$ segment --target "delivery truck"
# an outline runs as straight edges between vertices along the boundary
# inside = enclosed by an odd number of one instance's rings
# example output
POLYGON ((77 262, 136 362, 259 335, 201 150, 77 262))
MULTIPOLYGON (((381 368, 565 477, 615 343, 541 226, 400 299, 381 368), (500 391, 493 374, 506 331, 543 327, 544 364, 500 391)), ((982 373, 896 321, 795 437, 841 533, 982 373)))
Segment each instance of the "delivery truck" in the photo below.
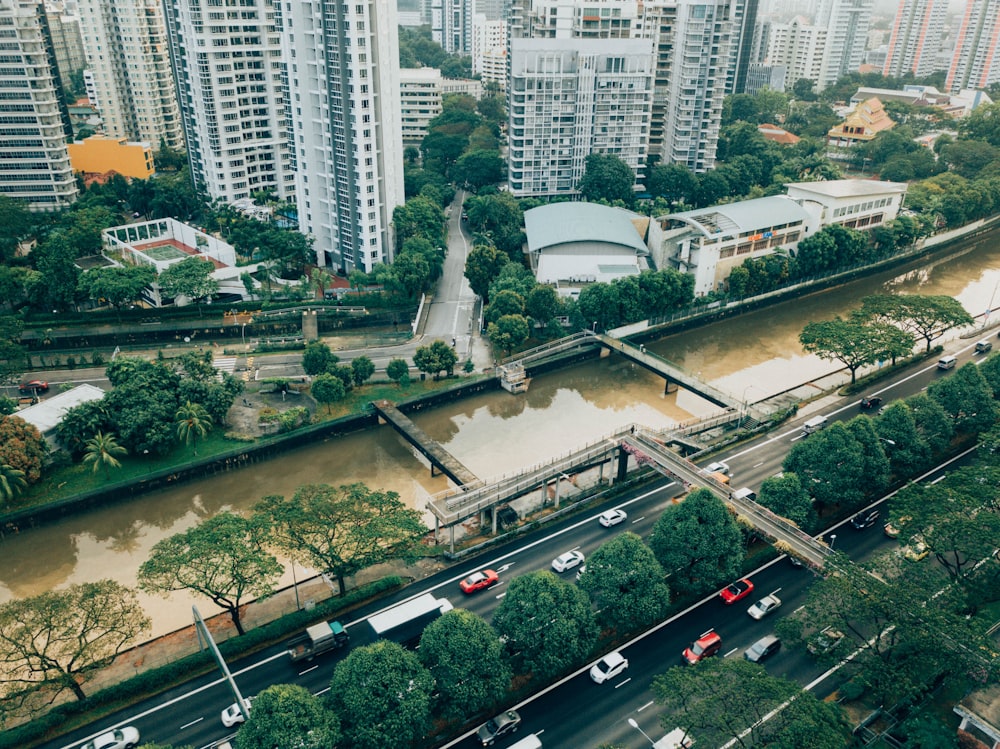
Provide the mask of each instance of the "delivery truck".
POLYGON ((437 599, 430 592, 417 597, 369 617, 368 622, 376 639, 385 639, 394 641, 405 646, 413 646, 417 644, 426 626, 446 612, 452 609, 451 603, 446 599, 437 599))
POLYGON ((308 628, 304 634, 290 641, 288 645, 291 661, 312 660, 316 655, 346 646, 349 641, 349 636, 343 626, 338 621, 329 621, 316 624, 308 628))

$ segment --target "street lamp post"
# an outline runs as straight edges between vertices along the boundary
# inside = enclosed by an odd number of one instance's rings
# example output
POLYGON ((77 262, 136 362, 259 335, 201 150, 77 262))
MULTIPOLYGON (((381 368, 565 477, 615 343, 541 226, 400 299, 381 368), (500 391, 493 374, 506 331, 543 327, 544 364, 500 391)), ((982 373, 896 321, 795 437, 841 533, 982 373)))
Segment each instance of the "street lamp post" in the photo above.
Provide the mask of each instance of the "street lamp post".
POLYGON ((652 747, 655 747, 655 743, 641 728, 636 721, 632 718, 628 718, 628 724, 643 735, 650 743, 652 747))
POLYGON ((835 547, 834 546, 837 536, 836 534, 831 534, 830 539, 829 547, 831 550, 835 547))

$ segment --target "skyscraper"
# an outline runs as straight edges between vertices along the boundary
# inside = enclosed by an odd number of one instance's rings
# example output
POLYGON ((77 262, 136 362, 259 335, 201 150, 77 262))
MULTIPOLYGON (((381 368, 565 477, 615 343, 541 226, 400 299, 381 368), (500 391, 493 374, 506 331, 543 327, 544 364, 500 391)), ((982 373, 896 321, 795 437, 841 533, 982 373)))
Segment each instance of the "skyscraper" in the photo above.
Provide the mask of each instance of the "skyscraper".
POLYGON ((954 55, 948 71, 946 89, 954 94, 965 88, 985 88, 1000 80, 1000 0, 966 0, 966 5, 957 36, 954 55))
POLYGON ((67 139, 72 133, 67 109, 61 97, 62 86, 56 66, 55 55, 42 4, 36 0, 0 0, 0 100, 0 194, 23 201, 34 211, 64 209, 76 199, 78 192, 67 149, 67 139))
POLYGON ((446 52, 468 55, 472 52, 472 44, 474 9, 473 0, 431 0, 431 24, 432 38, 441 45, 446 52))
POLYGON ((79 0, 81 28, 88 67, 91 73, 96 101, 91 102, 98 108, 106 134, 136 141, 148 141, 156 149, 162 140, 171 148, 183 148, 182 128, 177 103, 177 94, 171 72, 162 5, 156 0, 79 0))
POLYGON ((826 40, 817 89, 822 90, 844 75, 858 71, 863 61, 874 3, 874 0, 820 0, 815 22, 816 26, 827 29, 826 40))
POLYGON ((883 75, 899 77, 910 71, 917 76, 927 76, 934 73, 936 58, 940 49, 949 0, 900 0, 892 28, 886 60, 883 70, 883 75))
POLYGON ((750 64, 758 61, 752 59, 755 39, 754 37, 757 21, 759 0, 733 0, 731 9, 732 21, 732 35, 731 52, 732 60, 727 78, 727 93, 745 93, 747 77, 750 64))
POLYGON ((281 19, 289 94, 289 109, 294 149, 296 197, 301 231, 313 235, 318 265, 336 267, 347 273, 356 268, 368 272, 375 264, 391 262, 393 255, 392 217, 395 208, 404 202, 396 5, 393 0, 300 0, 284 7, 281 19))
POLYGON ((270 0, 219 0, 204 4, 196 0, 168 0, 165 6, 170 51, 187 150, 195 185, 214 199, 230 202, 249 197, 256 191, 272 191, 280 199, 290 198, 295 185, 291 166, 286 105, 285 65, 275 14, 275 4, 270 0))

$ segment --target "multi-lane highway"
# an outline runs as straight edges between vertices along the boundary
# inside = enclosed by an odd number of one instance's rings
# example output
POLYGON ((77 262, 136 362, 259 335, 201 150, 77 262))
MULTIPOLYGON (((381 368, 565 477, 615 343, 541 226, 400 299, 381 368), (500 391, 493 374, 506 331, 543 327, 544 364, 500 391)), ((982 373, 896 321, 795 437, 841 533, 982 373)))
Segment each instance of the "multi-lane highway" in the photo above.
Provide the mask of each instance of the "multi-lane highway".
MULTIPOLYGON (((652 737, 663 734, 649 687, 655 675, 678 663, 683 647, 712 627, 722 636, 724 657, 742 657, 743 649, 773 629, 775 619, 800 607, 814 575, 780 558, 751 573, 758 593, 779 592, 784 605, 775 615, 756 622, 744 613, 751 600, 725 608, 714 594, 621 648, 631 664, 627 671, 603 685, 595 685, 586 674, 590 665, 519 706, 526 730, 541 732, 544 746, 576 749, 610 743, 633 747, 646 746, 647 740, 627 724, 631 717, 652 737)), ((553 524, 542 531, 494 549, 485 556, 453 567, 361 612, 347 625, 353 647, 372 641, 363 619, 377 609, 429 590, 488 619, 502 600, 508 580, 517 575, 550 567, 551 559, 574 548, 588 555, 615 534, 630 530, 647 537, 658 516, 682 487, 664 482, 553 524), (470 572, 487 566, 500 571, 500 583, 488 590, 465 598, 457 583, 470 572), (628 521, 609 530, 597 524, 597 514, 613 505, 628 510, 628 521)), ((215 674, 185 684, 45 746, 74 747, 111 725, 137 725, 145 741, 205 747, 231 733, 221 725, 220 712, 234 700, 215 674)), ((341 651, 306 662, 292 663, 280 645, 231 666, 243 695, 253 695, 272 683, 296 683, 318 693, 325 689, 341 651)), ((758 487, 763 479, 778 472, 787 450, 802 436, 798 422, 721 457, 731 466, 734 486, 758 487)), ((856 559, 869 557, 876 549, 892 544, 876 526, 860 532, 832 527, 826 534, 837 533, 836 548, 856 559)), ((784 650, 767 662, 768 671, 810 685, 822 672, 805 653, 784 650)), ((930 362, 900 377, 896 382, 873 391, 887 402, 919 391, 936 378, 947 375, 930 362)), ((830 419, 850 419, 858 413, 858 399, 850 399, 825 411, 830 419)), ((473 739, 465 735, 444 746, 474 746, 473 739)), ((562 575, 571 582, 575 570, 562 575)), ((516 739, 500 742, 501 749, 516 739)))

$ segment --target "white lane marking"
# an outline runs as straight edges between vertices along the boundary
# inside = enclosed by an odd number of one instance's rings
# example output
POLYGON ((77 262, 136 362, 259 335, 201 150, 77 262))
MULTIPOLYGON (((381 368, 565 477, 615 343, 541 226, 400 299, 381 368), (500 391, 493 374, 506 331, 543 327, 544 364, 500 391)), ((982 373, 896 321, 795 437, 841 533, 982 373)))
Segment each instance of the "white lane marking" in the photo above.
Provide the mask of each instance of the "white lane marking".
POLYGON ((640 517, 633 520, 631 524, 636 524, 644 520, 645 520, 645 516, 640 516, 640 517))
POLYGON ((655 704, 655 701, 649 701, 643 705, 638 708, 637 708, 636 712, 641 712, 655 704))
POLYGON ((622 686, 623 686, 631 681, 631 676, 623 681, 615 685, 614 688, 616 689, 622 686))
POLYGON ((180 727, 180 730, 183 730, 194 725, 195 725, 204 720, 205 719, 201 717, 188 723, 184 724, 180 727))
POLYGON ((315 665, 311 667, 299 672, 299 676, 302 676, 311 672, 317 669, 319 665, 315 665))
POLYGON ((733 649, 723 655, 723 658, 726 658, 735 653, 738 652, 738 648, 733 648, 733 649))

